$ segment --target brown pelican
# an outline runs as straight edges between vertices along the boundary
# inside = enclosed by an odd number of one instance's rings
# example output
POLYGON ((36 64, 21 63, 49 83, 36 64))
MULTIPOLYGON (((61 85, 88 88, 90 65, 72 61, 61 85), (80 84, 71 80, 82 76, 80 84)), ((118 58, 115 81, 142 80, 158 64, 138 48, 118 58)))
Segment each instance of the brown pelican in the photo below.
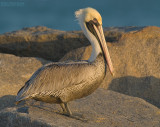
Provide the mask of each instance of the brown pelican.
POLYGON ((60 62, 56 62, 45 65, 38 69, 25 84, 18 92, 16 99, 17 104, 18 103, 23 100, 32 98, 33 99, 49 103, 55 103, 60 104, 63 110, 64 114, 69 115, 69 116, 72 114, 67 104, 70 101, 84 97, 94 92, 100 85, 104 78, 106 74, 106 64, 107 64, 112 75, 113 73, 113 69, 112 64, 108 50, 103 32, 101 15, 93 8, 84 8, 86 9, 81 9, 75 12, 76 17, 78 20, 83 32, 90 42, 92 46, 92 52, 90 57, 88 61, 60 62))

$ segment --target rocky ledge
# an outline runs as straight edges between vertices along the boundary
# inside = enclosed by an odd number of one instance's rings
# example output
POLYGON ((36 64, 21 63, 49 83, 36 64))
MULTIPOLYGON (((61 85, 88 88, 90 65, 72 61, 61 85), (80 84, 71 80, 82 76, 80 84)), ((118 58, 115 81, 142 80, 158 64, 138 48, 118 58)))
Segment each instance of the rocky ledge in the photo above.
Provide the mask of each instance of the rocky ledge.
POLYGON ((89 58, 91 51, 91 47, 81 31, 72 31, 68 32, 50 29, 49 28, 38 26, 40 27, 25 28, 21 30, 7 33, 0 35, 0 126, 4 127, 27 126, 35 127, 40 126, 48 127, 55 126, 85 126, 124 127, 131 127, 135 126, 142 127, 159 127, 160 125, 160 71, 160 28, 152 26, 146 27, 113 27, 105 28, 105 34, 108 46, 115 70, 115 75, 113 78, 108 71, 104 81, 101 86, 96 92, 89 96, 81 99, 70 102, 70 106, 74 114, 72 118, 62 115, 59 105, 53 104, 48 104, 31 100, 25 102, 18 105, 14 105, 17 91, 20 89, 33 73, 35 71, 40 67, 45 64, 52 61, 77 60, 85 60, 89 58))

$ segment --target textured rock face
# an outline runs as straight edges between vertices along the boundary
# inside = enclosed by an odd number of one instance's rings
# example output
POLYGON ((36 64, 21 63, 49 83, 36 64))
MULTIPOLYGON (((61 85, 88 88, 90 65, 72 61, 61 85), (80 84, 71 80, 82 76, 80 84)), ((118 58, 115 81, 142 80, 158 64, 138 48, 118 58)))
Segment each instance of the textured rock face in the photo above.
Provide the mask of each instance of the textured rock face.
POLYGON ((16 94, 18 91, 30 77, 34 72, 35 71, 44 64, 48 62, 50 62, 39 58, 35 58, 19 57, 12 55, 8 54, 4 54, 0 53, 0 98, 0 110, 6 107, 13 106, 15 102, 15 97, 11 96, 16 94))
POLYGON ((35 127, 40 126, 49 127, 54 126, 62 126, 66 127, 71 126, 79 126, 79 127, 83 126, 92 127, 92 126, 97 127, 101 126, 102 127, 116 127, 114 126, 123 127, 131 127, 135 126, 142 127, 153 127, 151 126, 159 127, 160 123, 159 116, 160 118, 160 110, 154 106, 148 103, 141 99, 120 94, 109 90, 100 89, 91 95, 85 98, 71 102, 70 103, 70 107, 72 110, 74 116, 71 118, 61 115, 58 105, 54 105, 36 102, 32 101, 32 105, 22 105, 6 108, 0 111, 0 126, 14 127, 17 126, 27 126, 35 127))
POLYGON ((83 40, 84 40, 84 37, 80 37, 78 36, 83 36, 73 32, 67 32, 56 30, 51 29, 44 27, 38 26, 40 27, 26 28, 25 28, 21 30, 8 33, 1 35, 0 36, 0 52, 8 53, 13 54, 20 56, 31 56, 45 58, 45 59, 58 61, 64 54, 71 50, 76 48, 81 47, 86 44, 83 40))
MULTIPOLYGON (((80 47, 89 45, 90 44, 81 31, 76 31, 68 32, 50 29, 45 27, 40 26, 36 26, 38 27, 26 28, 22 29, 22 30, 10 32, 0 35, 0 52, 14 54, 19 56, 38 57, 44 58, 50 60, 57 61, 64 56, 67 52, 80 47)), ((106 28, 108 31, 108 29, 114 32, 110 32, 106 31, 105 34, 107 36, 107 40, 109 41, 113 41, 118 40, 118 39, 124 31, 120 27, 120 31, 118 28, 106 28)), ((127 27, 125 31, 132 29, 127 27)))
POLYGON ((31 100, 22 103, 16 106, 15 104, 15 97, 17 92, 37 69, 43 65, 50 62, 41 58, 57 61, 61 58, 60 61, 71 60, 78 60, 82 59, 85 60, 90 57, 91 50, 91 46, 84 47, 89 44, 88 42, 81 32, 67 32, 54 30, 44 27, 34 27, 32 28, 26 28, 22 30, 0 35, 0 112, 0 127, 30 126, 32 127, 43 126, 47 127, 54 126, 101 126, 116 127, 114 126, 123 127, 131 127, 135 126, 142 127, 153 127, 151 126, 159 127, 160 123, 160 99, 159 95, 160 91, 160 58, 159 60, 160 52, 160 27, 146 27, 142 28, 138 27, 112 28, 105 28, 105 34, 109 50, 115 70, 115 75, 113 78, 108 71, 107 75, 101 86, 107 89, 100 89, 88 97, 70 102, 71 111, 75 114, 72 119, 61 114, 61 110, 59 106, 54 104, 48 104, 31 100), (36 57, 19 57, 21 56, 38 56, 36 57), (9 54, 3 54, 5 53, 11 53, 9 54))

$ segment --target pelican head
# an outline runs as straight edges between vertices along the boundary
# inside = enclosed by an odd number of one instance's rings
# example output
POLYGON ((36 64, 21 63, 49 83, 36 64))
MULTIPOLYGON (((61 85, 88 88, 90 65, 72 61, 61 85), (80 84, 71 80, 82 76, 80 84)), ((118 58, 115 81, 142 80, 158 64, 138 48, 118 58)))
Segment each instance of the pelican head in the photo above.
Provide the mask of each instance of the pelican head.
POLYGON ((91 57, 90 56, 89 61, 94 61, 99 53, 102 52, 103 55, 108 64, 109 68, 110 71, 113 76, 113 68, 112 64, 108 50, 106 42, 103 31, 102 24, 102 18, 98 11, 92 8, 84 8, 86 9, 81 9, 75 12, 76 18, 77 18, 82 29, 86 37, 87 37, 90 42, 92 46, 92 50, 91 57))

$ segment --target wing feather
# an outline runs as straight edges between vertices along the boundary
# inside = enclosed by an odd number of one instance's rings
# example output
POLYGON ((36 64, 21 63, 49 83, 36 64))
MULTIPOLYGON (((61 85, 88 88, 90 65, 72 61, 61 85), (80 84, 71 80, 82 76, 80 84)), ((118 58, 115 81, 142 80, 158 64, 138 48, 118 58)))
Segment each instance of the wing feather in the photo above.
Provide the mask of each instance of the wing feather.
POLYGON ((96 71, 93 65, 85 61, 84 62, 80 62, 60 63, 54 63, 48 64, 43 66, 34 73, 31 77, 20 90, 17 95, 16 101, 20 101, 24 99, 36 96, 38 94, 46 94, 55 93, 58 91, 71 86, 81 84, 88 81, 91 78, 95 76, 96 71))

